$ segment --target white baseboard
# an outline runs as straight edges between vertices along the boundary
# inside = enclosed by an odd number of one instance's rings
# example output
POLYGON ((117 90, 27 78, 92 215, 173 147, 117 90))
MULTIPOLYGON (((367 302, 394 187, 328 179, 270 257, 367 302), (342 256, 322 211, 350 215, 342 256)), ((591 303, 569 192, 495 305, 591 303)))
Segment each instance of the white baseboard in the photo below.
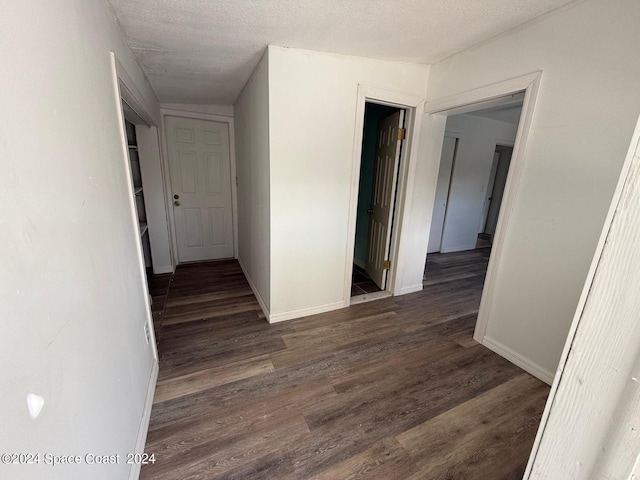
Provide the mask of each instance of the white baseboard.
POLYGON ((385 298, 392 296, 391 292, 385 291, 380 291, 376 292, 368 293, 365 294, 354 296, 350 298, 350 305, 354 305, 380 299, 385 298))
POLYGON ((553 373, 541 367, 535 363, 502 344, 485 336, 481 343, 488 348, 516 365, 544 382, 550 385, 553 383, 554 377, 553 373))
POLYGON ((175 270, 173 266, 170 265, 168 266, 153 267, 153 273, 156 274, 161 274, 174 273, 175 270))
POLYGON ((305 316, 317 314, 339 309, 345 306, 343 301, 333 303, 310 307, 271 315, 268 317, 269 323, 274 323, 300 318, 305 316))
POLYGON ((243 263, 242 259, 238 255, 237 260, 240 265, 244 275, 252 290, 254 295, 256 298, 265 316, 269 322, 270 315, 269 310, 261 295, 255 285, 252 279, 248 273, 243 263))
MULTIPOLYGON (((135 453, 144 453, 147 435, 153 403, 159 368, 158 361, 154 358, 153 366, 145 400, 145 404, 136 442, 135 453)), ((140 474, 141 464, 133 463, 130 471, 129 478, 131 480, 137 480, 140 474)))
POLYGON ((403 295, 417 292, 423 290, 423 285, 422 283, 410 286, 402 287, 396 295, 403 295))

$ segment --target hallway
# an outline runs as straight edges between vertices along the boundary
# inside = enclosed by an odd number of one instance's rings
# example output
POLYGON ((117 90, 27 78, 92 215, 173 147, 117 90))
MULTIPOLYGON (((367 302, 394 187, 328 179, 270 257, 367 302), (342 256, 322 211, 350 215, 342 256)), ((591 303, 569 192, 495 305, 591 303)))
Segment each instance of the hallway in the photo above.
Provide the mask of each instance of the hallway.
POLYGON ((426 286, 422 292, 355 305, 350 308, 272 325, 267 324, 236 260, 180 266, 171 283, 167 277, 151 280, 158 328, 160 370, 145 452, 155 454, 156 463, 142 467, 142 479, 213 478, 239 479, 380 478, 521 479, 549 389, 549 387, 471 339, 483 281, 478 275, 455 274, 459 277, 426 286))

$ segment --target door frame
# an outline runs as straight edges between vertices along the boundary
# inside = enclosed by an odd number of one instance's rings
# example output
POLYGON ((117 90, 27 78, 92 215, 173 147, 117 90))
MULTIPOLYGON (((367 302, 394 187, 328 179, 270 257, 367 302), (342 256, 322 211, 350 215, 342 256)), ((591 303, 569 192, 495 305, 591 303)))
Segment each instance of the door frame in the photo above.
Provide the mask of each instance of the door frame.
MULTIPOLYGON (((238 254, 237 196, 235 142, 234 119, 233 117, 221 115, 187 111, 161 107, 161 128, 163 159, 163 167, 166 172, 170 172, 169 167, 168 148, 166 132, 165 117, 169 116, 223 123, 228 124, 229 140, 231 179, 231 191, 233 234, 234 238, 233 245, 233 258, 237 258, 238 254)), ((170 228, 172 254, 174 263, 174 267, 180 263, 178 259, 177 242, 174 211, 170 206, 173 205, 171 179, 169 173, 165 177, 165 193, 167 208, 167 216, 170 228)))
MULTIPOLYGON (((432 141, 441 143, 444 136, 444 126, 447 116, 466 113, 498 104, 507 96, 525 92, 521 115, 514 144, 510 167, 499 212, 497 225, 480 304, 474 335, 474 339, 547 383, 551 383, 553 379, 549 375, 512 352, 505 350, 490 342, 485 342, 486 331, 489 319, 492 313, 495 287, 501 264, 505 238, 509 225, 525 161, 524 153, 531 128, 534 110, 542 77, 542 71, 536 71, 531 73, 441 99, 425 103, 425 116, 430 118, 432 124, 441 126, 438 131, 434 128, 432 141)), ((431 157, 430 162, 439 161, 431 157)))
MULTIPOLYGON (((140 453, 144 452, 159 369, 159 362, 152 314, 148 296, 148 286, 144 256, 140 239, 137 234, 139 230, 137 213, 136 209, 125 124, 122 103, 126 103, 140 119, 140 121, 148 126, 158 126, 159 120, 137 87, 135 82, 118 59, 114 51, 110 51, 110 59, 114 98, 116 105, 116 111, 120 114, 118 120, 120 132, 121 149, 123 166, 126 173, 129 196, 129 212, 133 230, 136 234, 134 242, 138 259, 138 270, 143 293, 145 292, 143 303, 145 307, 145 321, 149 337, 147 346, 151 348, 153 360, 140 423, 135 445, 135 452, 140 453)), ((128 478, 131 480, 139 478, 141 464, 135 464, 130 467, 128 478)))
POLYGON ((389 254, 391 266, 387 274, 386 296, 398 294, 401 286, 399 281, 402 277, 402 231, 406 231, 409 220, 410 209, 406 200, 411 197, 413 182, 418 156, 419 140, 424 110, 424 98, 418 97, 367 85, 359 84, 357 91, 356 110, 350 195, 344 284, 343 303, 344 307, 351 306, 351 290, 354 255, 360 168, 361 162, 365 107, 366 102, 387 105, 405 110, 405 125, 406 133, 401 153, 396 192, 396 199, 393 218, 393 226, 389 254))
POLYGON ((385 189, 382 177, 378 175, 383 167, 379 154, 381 148, 393 148, 394 152, 391 177, 385 183, 390 184, 388 215, 382 216, 387 220, 385 233, 383 241, 383 254, 382 263, 386 260, 389 252, 395 211, 397 182, 400 164, 400 158, 402 151, 402 142, 395 131, 395 138, 392 137, 387 145, 381 146, 381 137, 384 138, 383 129, 387 129, 389 125, 384 126, 390 117, 394 117, 393 126, 398 129, 404 129, 406 112, 404 109, 398 109, 393 113, 379 119, 376 129, 376 142, 374 174, 372 186, 373 197, 370 204, 369 225, 367 237, 367 258, 365 262, 365 272, 376 285, 385 285, 380 291, 386 291, 388 271, 383 264, 381 269, 377 269, 379 255, 371 261, 372 247, 376 251, 372 241, 374 236, 375 220, 381 225, 380 213, 383 208, 385 198, 377 205, 376 192, 380 193, 383 198, 385 189))

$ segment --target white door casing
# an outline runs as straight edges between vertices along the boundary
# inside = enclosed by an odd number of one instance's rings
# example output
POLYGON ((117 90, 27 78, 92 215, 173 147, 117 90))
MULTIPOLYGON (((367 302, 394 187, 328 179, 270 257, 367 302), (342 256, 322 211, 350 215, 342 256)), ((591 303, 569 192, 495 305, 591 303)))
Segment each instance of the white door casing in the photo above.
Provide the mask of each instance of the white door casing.
POLYGON ((167 116, 165 122, 172 197, 179 262, 200 261, 234 257, 234 250, 229 133, 228 123, 178 117, 167 116))
POLYGON ((393 218, 401 139, 399 141, 398 132, 404 121, 404 109, 399 111, 381 120, 378 131, 378 143, 376 153, 376 162, 372 202, 372 209, 369 233, 366 272, 382 291, 386 286, 387 269, 383 266, 389 251, 393 218))
POLYGON ((457 137, 445 136, 444 138, 436 188, 429 240, 427 253, 434 253, 440 251, 448 197, 454 159, 457 141, 457 137))

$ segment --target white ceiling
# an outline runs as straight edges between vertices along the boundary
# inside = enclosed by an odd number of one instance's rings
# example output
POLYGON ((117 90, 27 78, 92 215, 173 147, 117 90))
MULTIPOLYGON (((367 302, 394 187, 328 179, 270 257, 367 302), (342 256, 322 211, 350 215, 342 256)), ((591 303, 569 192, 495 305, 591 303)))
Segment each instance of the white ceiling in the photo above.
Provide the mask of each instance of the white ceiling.
POLYGON ((571 0, 241 0, 108 0, 112 6, 128 43, 144 70, 161 102, 233 104, 268 44, 392 60, 430 64, 571 2, 571 0))
POLYGON ((516 105, 499 106, 476 111, 469 113, 472 115, 479 116, 508 123, 519 124, 522 107, 522 102, 516 105))

